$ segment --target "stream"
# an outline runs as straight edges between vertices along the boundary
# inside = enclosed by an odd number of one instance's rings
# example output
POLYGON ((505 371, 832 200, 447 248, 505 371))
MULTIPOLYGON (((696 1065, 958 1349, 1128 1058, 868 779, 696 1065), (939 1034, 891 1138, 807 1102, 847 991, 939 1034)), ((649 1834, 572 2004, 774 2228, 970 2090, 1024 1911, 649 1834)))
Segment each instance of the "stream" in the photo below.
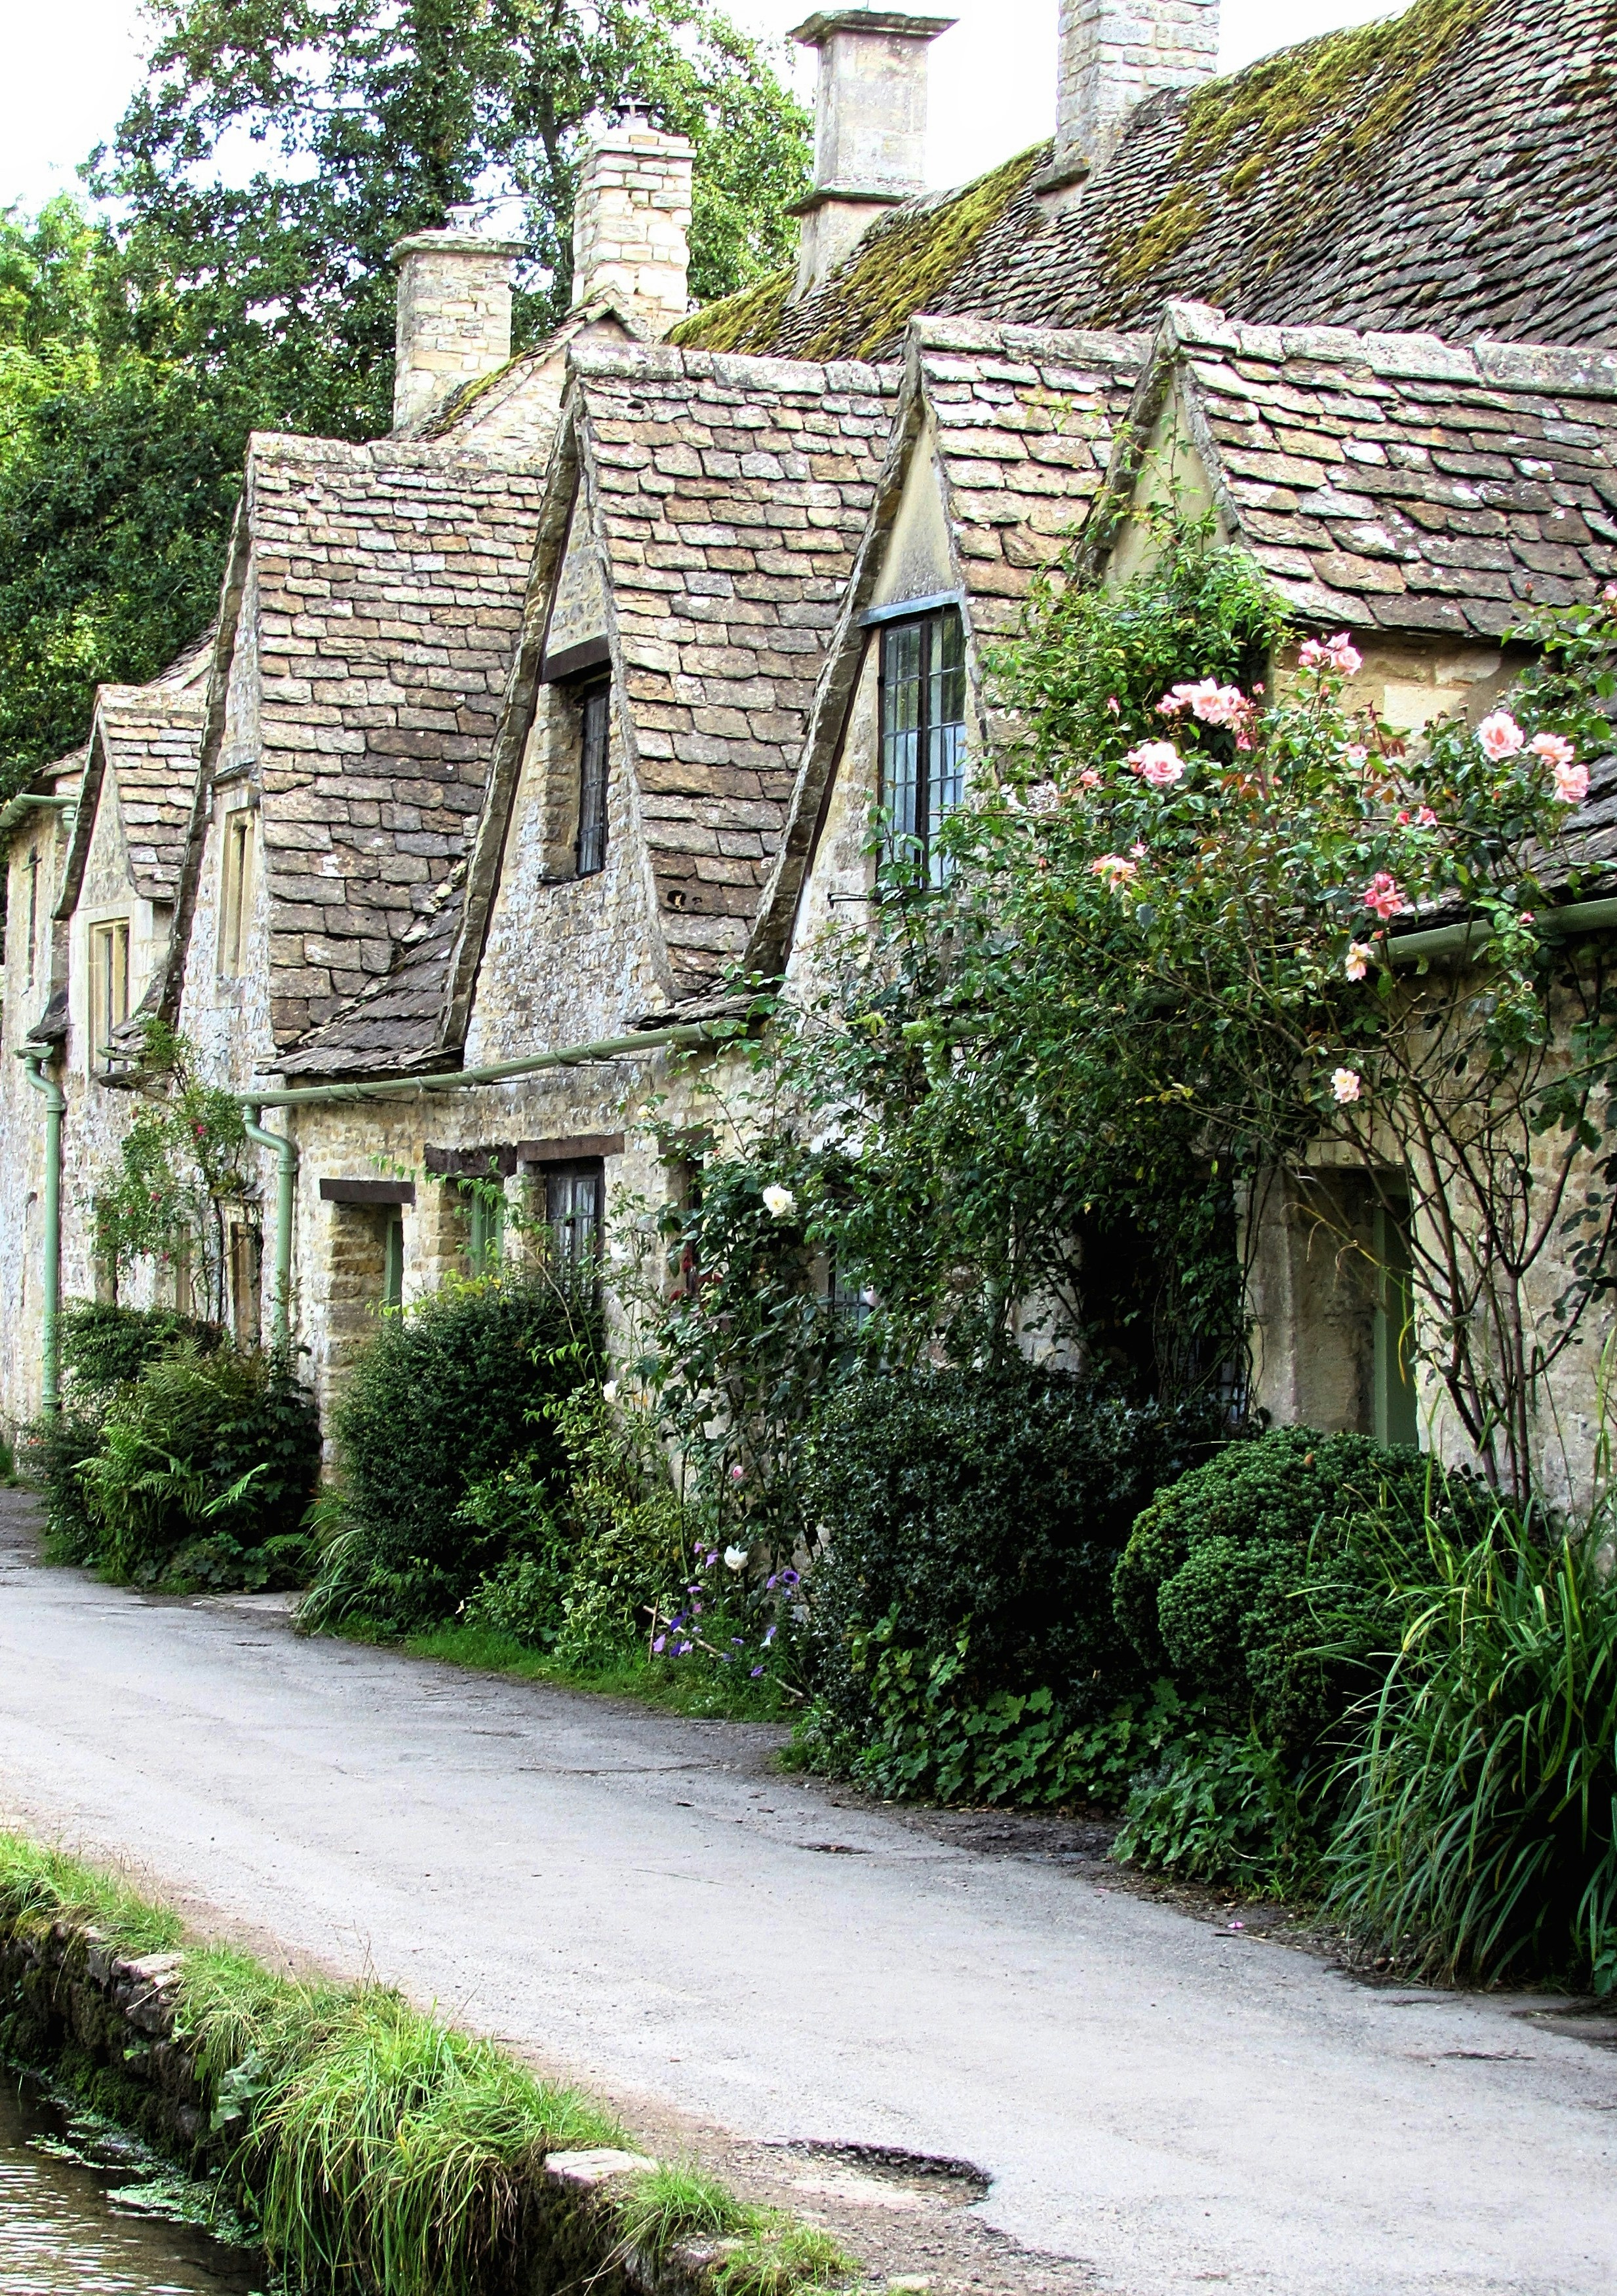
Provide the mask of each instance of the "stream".
POLYGON ((0 2065, 0 2296, 252 2296, 266 2285, 261 2258, 224 2244, 197 2225, 176 2220, 154 2207, 168 2189, 150 2158, 100 2125, 75 2122, 17 2075, 0 2065))

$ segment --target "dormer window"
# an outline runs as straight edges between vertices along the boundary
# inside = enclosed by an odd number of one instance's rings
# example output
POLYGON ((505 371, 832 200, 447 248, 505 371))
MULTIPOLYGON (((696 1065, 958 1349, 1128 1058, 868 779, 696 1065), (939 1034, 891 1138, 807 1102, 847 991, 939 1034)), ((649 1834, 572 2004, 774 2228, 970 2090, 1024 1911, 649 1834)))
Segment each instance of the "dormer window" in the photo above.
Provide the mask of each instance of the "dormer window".
POLYGON ((936 611, 884 622, 881 630, 879 802, 885 818, 888 857, 935 886, 943 881, 943 857, 936 848, 940 825, 964 796, 965 757, 965 681, 963 629, 958 608, 949 606, 936 611))
POLYGON ((576 851, 576 873, 580 877, 597 873, 604 867, 607 831, 607 785, 610 728, 610 682, 602 679, 584 687, 579 695, 579 816, 576 851))

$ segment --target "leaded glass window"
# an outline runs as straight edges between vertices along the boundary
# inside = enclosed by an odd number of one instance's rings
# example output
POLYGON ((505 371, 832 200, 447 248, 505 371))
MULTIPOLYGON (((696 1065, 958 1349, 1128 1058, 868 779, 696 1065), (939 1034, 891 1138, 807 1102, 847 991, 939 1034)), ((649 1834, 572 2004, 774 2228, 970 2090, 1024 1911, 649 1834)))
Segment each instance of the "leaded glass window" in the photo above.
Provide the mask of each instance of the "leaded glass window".
POLYGON ((576 867, 579 876, 600 872, 604 866, 607 828, 607 780, 610 720, 610 685, 603 683, 586 688, 580 699, 580 750, 579 804, 576 867))
POLYGON ((965 682, 963 630, 958 611, 952 607, 912 619, 886 623, 881 636, 881 738, 879 801, 886 820, 889 859, 916 871, 935 886, 943 881, 943 857, 938 849, 939 831, 964 796, 965 756, 965 682))

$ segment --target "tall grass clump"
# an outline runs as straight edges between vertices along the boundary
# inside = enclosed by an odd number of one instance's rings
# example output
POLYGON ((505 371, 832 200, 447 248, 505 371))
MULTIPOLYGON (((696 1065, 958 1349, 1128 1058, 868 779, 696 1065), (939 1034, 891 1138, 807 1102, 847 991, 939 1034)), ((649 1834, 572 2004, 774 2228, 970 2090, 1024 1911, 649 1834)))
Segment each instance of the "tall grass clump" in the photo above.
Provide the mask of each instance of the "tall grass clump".
POLYGON ((93 1928, 128 1956, 171 1950, 178 1944, 182 1924, 170 1910, 148 1901, 118 1877, 99 1873, 60 1850, 41 1848, 12 1833, 0 1833, 0 1923, 14 1933, 28 1934, 47 1930, 57 1922, 93 1928))
POLYGON ((1355 1718, 1360 1726, 1337 1769, 1342 1809, 1328 1855, 1330 1910, 1346 1925, 1360 1955, 1426 1979, 1489 1982, 1566 1974, 1606 1991, 1617 1984, 1617 1591, 1593 1537, 1555 1538, 1502 1504, 1477 1542, 1461 1546, 1429 1524, 1424 1570, 1390 1576, 1388 1592, 1397 1640, 1381 1689, 1355 1718))
POLYGON ((391 2296, 460 2296, 504 2281, 514 2261, 524 2211, 546 2152, 624 2142, 617 2125, 570 2089, 544 2082, 488 2044, 452 2031, 386 1988, 308 1987, 274 1979, 236 1956, 193 1956, 183 1977, 183 2017, 200 2046, 221 2126, 240 2126, 237 2169, 256 2209, 264 2241, 291 2282, 318 2288, 375 2287, 391 2296))
POLYGON ((856 2268, 829 2234, 775 2210, 743 2202, 700 2169, 688 2163, 661 2163, 635 2180, 620 2206, 620 2258, 635 2252, 658 2263, 682 2240, 718 2244, 719 2253, 711 2275, 716 2296, 796 2296, 796 2292, 841 2284, 855 2276, 856 2268))

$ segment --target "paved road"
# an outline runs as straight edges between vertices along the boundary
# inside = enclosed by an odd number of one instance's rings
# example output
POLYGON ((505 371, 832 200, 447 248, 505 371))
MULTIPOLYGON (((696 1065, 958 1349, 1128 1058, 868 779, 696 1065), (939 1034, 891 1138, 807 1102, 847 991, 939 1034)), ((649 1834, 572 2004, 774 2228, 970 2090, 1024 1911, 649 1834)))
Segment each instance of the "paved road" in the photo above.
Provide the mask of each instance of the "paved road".
POLYGON ((1299 1952, 1219 1936, 1210 1924, 1109 1890, 1101 1866, 980 1854, 886 1811, 848 1808, 767 1767, 768 1734, 669 1718, 332 1643, 301 1642, 262 1610, 157 1603, 35 1564, 12 1505, 0 1545, 0 1802, 80 1846, 136 1858, 149 1873, 307 1954, 379 1974, 587 2074, 750 2136, 881 2143, 976 2161, 995 2178, 983 2217, 1025 2245, 1091 2264, 1100 2286, 1135 2296, 1186 2296, 1211 2284, 1270 2296, 1605 2296, 1617 2281, 1617 2054, 1506 2005, 1359 1987, 1299 1952))

